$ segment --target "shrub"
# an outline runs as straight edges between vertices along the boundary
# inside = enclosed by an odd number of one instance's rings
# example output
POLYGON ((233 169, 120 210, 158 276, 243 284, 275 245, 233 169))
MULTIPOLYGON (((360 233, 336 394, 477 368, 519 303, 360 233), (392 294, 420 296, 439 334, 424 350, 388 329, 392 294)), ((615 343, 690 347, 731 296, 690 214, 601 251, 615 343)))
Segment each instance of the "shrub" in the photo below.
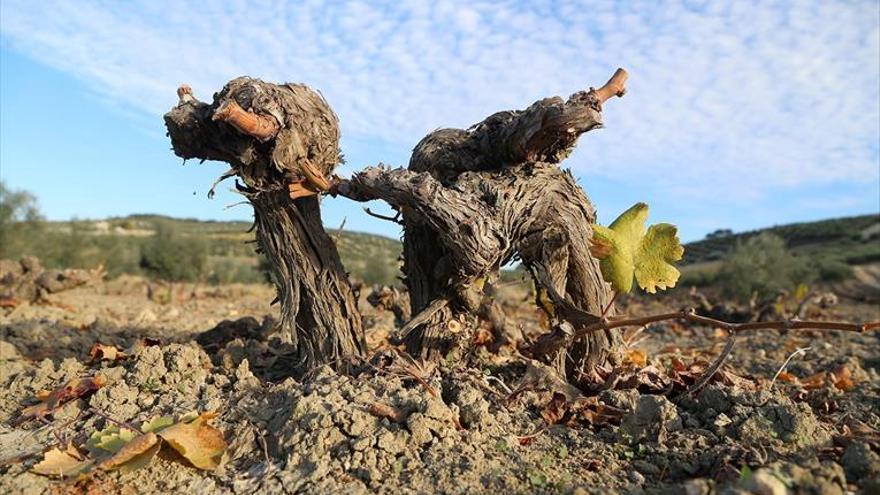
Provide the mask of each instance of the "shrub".
POLYGON ((798 284, 811 282, 815 275, 815 270, 807 260, 793 255, 789 252, 783 239, 775 235, 765 233, 751 238, 735 247, 724 261, 718 275, 718 280, 725 295, 743 302, 747 301, 753 292, 757 292, 759 297, 765 297, 781 290, 793 290, 798 284))
POLYGON ((201 281, 204 274, 207 262, 207 248, 203 241, 181 235, 172 228, 163 224, 158 224, 156 234, 144 244, 141 251, 140 266, 146 274, 163 281, 172 282, 180 282, 185 281, 192 282, 201 281))
POLYGON ((218 285, 234 283, 266 283, 266 275, 258 269, 258 267, 244 260, 228 258, 229 257, 219 257, 210 264, 210 272, 206 279, 208 283, 214 285, 218 285))
POLYGON ((839 282, 853 277, 853 268, 844 261, 840 259, 828 257, 817 258, 813 263, 817 273, 817 280, 823 282, 839 282))
POLYGON ((706 287, 711 286, 716 283, 719 274, 715 271, 710 269, 693 269, 691 270, 683 270, 682 272, 681 279, 678 285, 682 287, 689 287, 693 286, 700 287, 706 287))
POLYGON ((27 246, 39 238, 42 230, 41 218, 36 197, 27 191, 9 189, 4 182, 0 181, 0 258, 13 258, 26 254, 27 246))

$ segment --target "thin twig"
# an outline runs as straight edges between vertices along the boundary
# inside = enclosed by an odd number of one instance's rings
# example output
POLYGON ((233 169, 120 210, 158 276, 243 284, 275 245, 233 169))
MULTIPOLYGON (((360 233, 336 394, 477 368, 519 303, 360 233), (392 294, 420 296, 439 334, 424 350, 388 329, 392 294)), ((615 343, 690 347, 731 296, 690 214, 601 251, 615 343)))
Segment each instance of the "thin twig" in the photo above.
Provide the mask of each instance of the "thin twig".
POLYGON ((625 347, 630 348, 628 347, 633 347, 638 343, 643 341, 649 337, 647 336, 635 342, 635 337, 642 333, 648 326, 640 326, 637 330, 628 336, 624 338, 624 343, 625 347))
POLYGON ((347 220, 347 216, 345 217, 344 217, 340 225, 337 230, 333 233, 331 237, 333 238, 334 242, 338 243, 341 236, 344 231, 344 228, 347 220))
POLYGON ((861 324, 853 324, 837 322, 787 320, 734 324, 708 317, 697 315, 692 307, 679 312, 669 313, 636 318, 620 319, 603 319, 596 323, 579 328, 574 333, 574 338, 581 338, 593 332, 602 331, 628 326, 640 326, 663 321, 680 320, 723 329, 731 333, 738 333, 743 331, 759 329, 794 330, 812 329, 823 330, 837 330, 863 333, 880 327, 880 322, 872 322, 861 324))
POLYGON ((484 378, 488 381, 493 381, 498 383, 502 388, 505 393, 509 396, 512 392, 512 390, 499 378, 492 375, 486 375, 484 378))
POLYGON ((394 217, 384 215, 372 212, 369 207, 364 207, 363 210, 369 215, 379 219, 389 221, 397 224, 402 226, 402 222, 400 220, 400 212, 397 212, 394 217))
POLYGON ((224 209, 230 209, 238 206, 250 204, 250 202, 246 200, 224 206, 224 209))
POLYGON ((410 319, 410 321, 405 324, 398 333, 401 335, 401 339, 406 339, 409 333, 413 331, 418 326, 426 322, 438 312, 448 305, 449 301, 446 297, 433 300, 432 303, 415 316, 410 319))
POLYGON ((89 411, 96 415, 97 415, 109 422, 113 423, 121 428, 129 429, 135 433, 139 436, 144 434, 141 430, 126 422, 114 419, 105 413, 99 410, 94 407, 90 407, 89 411))
POLYGON ((614 303, 617 297, 618 293, 615 291, 612 296, 612 297, 605 307, 604 307, 600 316, 604 318, 614 303))
POLYGON ((688 390, 688 395, 693 395, 704 387, 718 371, 722 366, 731 353, 733 349, 735 341, 735 333, 731 332, 729 336, 726 344, 720 355, 716 359, 688 390))
POLYGON ((521 436, 516 436, 517 440, 522 444, 522 442, 527 442, 537 437, 549 428, 548 424, 543 426, 539 427, 533 432, 529 434, 521 436))
POLYGON ((774 375, 767 389, 768 391, 772 390, 775 383, 778 378, 785 369, 792 359, 796 356, 806 354, 804 353, 812 348, 809 346, 807 347, 799 348, 790 354, 774 375))

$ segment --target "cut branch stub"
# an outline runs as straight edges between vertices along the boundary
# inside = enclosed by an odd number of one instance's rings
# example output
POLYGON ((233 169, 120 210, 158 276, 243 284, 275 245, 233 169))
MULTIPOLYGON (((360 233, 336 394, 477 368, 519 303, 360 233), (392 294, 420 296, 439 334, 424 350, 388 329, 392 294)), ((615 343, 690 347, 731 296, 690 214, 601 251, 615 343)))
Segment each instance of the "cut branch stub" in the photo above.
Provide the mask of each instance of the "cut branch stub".
POLYGON ((618 68, 617 70, 605 85, 597 89, 590 90, 595 94, 598 104, 601 105, 613 96, 622 97, 626 91, 625 85, 628 75, 624 69, 618 68))
POLYGON ((280 129, 280 125, 274 117, 267 115, 259 115, 246 111, 234 100, 226 100, 222 105, 213 112, 212 120, 226 122, 236 128, 239 132, 255 138, 261 141, 266 141, 274 137, 280 129))

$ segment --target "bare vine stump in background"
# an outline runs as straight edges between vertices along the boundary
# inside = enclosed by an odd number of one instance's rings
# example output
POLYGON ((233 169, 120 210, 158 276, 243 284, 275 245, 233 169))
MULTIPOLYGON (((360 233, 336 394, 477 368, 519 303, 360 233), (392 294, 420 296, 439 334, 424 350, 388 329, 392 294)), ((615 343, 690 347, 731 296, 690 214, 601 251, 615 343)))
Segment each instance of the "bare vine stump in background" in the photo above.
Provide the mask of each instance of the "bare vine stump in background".
POLYGON ((256 233, 259 246, 269 260, 281 307, 280 327, 291 340, 298 353, 296 374, 324 364, 347 370, 353 357, 363 355, 365 347, 361 316, 334 243, 322 227, 317 192, 330 187, 325 179, 340 161, 338 120, 327 102, 317 93, 304 85, 292 84, 277 85, 243 77, 230 81, 210 104, 197 101, 185 85, 177 91, 181 101, 164 117, 174 151, 179 157, 225 161, 233 167, 220 178, 237 176, 244 182, 237 187, 254 207, 256 233))

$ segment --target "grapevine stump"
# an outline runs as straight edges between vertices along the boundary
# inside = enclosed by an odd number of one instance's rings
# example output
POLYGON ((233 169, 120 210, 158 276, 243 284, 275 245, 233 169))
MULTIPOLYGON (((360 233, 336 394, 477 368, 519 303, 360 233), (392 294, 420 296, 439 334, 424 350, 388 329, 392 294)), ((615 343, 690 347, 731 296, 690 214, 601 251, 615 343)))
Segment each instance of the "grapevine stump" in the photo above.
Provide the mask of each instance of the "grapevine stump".
POLYGON ((619 338, 608 330, 575 335, 578 329, 598 322, 612 296, 589 249, 595 210, 571 174, 557 165, 571 153, 581 134, 600 127, 602 103, 624 93, 625 71, 619 69, 604 87, 577 92, 567 99, 545 98, 520 111, 500 111, 468 129, 442 129, 427 135, 414 149, 408 168, 368 167, 347 180, 330 176, 339 159, 337 118, 321 96, 301 84, 274 85, 250 78, 233 79, 209 104, 197 101, 186 86, 179 89, 180 103, 164 117, 175 153, 181 157, 227 161, 233 168, 223 177, 237 175, 245 183, 238 188, 254 206, 258 243, 269 259, 282 308, 281 324, 298 350, 302 371, 327 362, 344 368, 365 350, 361 318, 333 241, 322 228, 318 196, 325 192, 359 201, 384 200, 401 213, 403 220, 403 268, 413 316, 401 331, 409 353, 431 359, 467 344, 480 316, 499 327, 509 324, 489 291, 503 265, 520 259, 535 278, 537 305, 548 314, 552 329, 531 346, 531 354, 552 364, 575 383, 615 356, 619 338))

